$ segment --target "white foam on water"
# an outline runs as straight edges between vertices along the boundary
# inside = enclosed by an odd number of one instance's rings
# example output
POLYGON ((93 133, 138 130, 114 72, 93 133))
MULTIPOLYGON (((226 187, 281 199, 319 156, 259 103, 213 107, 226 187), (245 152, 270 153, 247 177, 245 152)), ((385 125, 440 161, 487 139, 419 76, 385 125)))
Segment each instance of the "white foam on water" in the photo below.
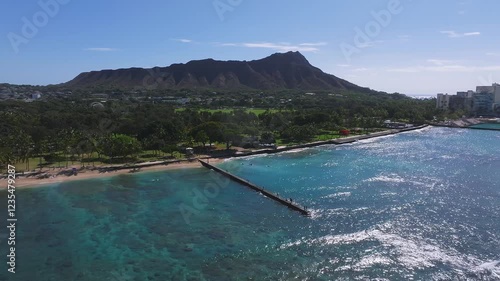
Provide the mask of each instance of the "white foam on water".
POLYGON ((482 264, 477 267, 479 269, 485 270, 491 273, 492 276, 500 279, 500 260, 495 260, 497 261, 486 262, 482 264))
MULTIPOLYGON (((396 174, 393 173, 389 174, 382 174, 363 180, 363 182, 382 182, 395 184, 402 183, 407 183, 420 188, 430 189, 434 189, 438 184, 442 182, 442 180, 430 177, 416 177, 406 178, 396 174)), ((396 195, 393 193, 385 193, 381 195, 396 195)))
MULTIPOLYGON (((457 272, 489 273, 492 277, 500 277, 500 260, 490 262, 486 262, 474 256, 462 254, 453 249, 444 249, 439 246, 431 244, 431 242, 417 237, 405 238, 393 233, 385 232, 379 229, 373 229, 353 233, 337 235, 328 235, 314 239, 302 239, 281 245, 280 249, 283 249, 304 244, 318 244, 322 246, 337 245, 352 245, 371 241, 380 243, 380 247, 384 248, 384 252, 388 251, 390 255, 384 255, 380 253, 372 253, 380 249, 367 250, 367 255, 361 257, 351 265, 347 264, 339 268, 341 270, 351 270, 360 271, 369 267, 379 265, 402 265, 407 268, 413 270, 420 270, 426 268, 433 268, 442 264, 450 265, 457 272)), ((384 225, 377 228, 386 228, 384 225)))
POLYGON ((255 155, 247 156, 239 158, 236 159, 238 159, 247 161, 259 158, 267 157, 270 155, 268 154, 257 154, 255 155))
POLYGON ((336 167, 340 165, 338 162, 330 161, 331 162, 326 162, 321 165, 321 167, 336 167))
POLYGON ((391 192, 390 192, 387 192, 379 194, 382 196, 388 196, 386 197, 393 196, 397 195, 397 193, 391 192))
POLYGON ((371 255, 368 255, 361 258, 361 260, 354 264, 352 267, 355 271, 362 271, 373 266, 378 265, 388 265, 393 264, 392 260, 379 254, 375 254, 371 255))
POLYGON ((367 207, 360 207, 362 208, 357 208, 352 210, 352 212, 364 211, 370 209, 367 207))
POLYGON ((401 183, 405 182, 405 179, 395 174, 391 174, 387 175, 381 175, 364 180, 363 182, 382 182, 397 183, 401 183))
POLYGON ((433 128, 433 126, 429 126, 419 129, 411 131, 403 132, 401 133, 423 133, 429 130, 432 130, 433 128))
POLYGON ((348 186, 322 186, 314 189, 319 190, 326 190, 333 189, 331 190, 336 189, 334 190, 341 189, 343 190, 348 189, 352 189, 356 187, 348 186))
POLYGON ((456 156, 448 155, 442 155, 444 156, 440 156, 440 158, 445 159, 456 159, 457 157, 456 156))
POLYGON ((306 148, 301 148, 285 151, 278 153, 281 154, 289 154, 298 153, 308 150, 313 149, 310 147, 306 148))
POLYGON ((320 218, 324 216, 329 217, 339 215, 344 215, 350 212, 349 209, 345 208, 337 208, 335 209, 319 209, 311 211, 311 217, 314 219, 320 218))
POLYGON ((315 220, 322 217, 321 209, 309 209, 307 210, 311 213, 310 214, 311 219, 315 220))
POLYGON ((391 138, 397 136, 393 134, 390 135, 380 136, 367 139, 360 140, 355 143, 358 144, 366 144, 375 142, 381 140, 391 138))
POLYGON ((322 197, 323 198, 334 198, 345 197, 343 198, 351 196, 351 192, 340 192, 332 194, 322 197))

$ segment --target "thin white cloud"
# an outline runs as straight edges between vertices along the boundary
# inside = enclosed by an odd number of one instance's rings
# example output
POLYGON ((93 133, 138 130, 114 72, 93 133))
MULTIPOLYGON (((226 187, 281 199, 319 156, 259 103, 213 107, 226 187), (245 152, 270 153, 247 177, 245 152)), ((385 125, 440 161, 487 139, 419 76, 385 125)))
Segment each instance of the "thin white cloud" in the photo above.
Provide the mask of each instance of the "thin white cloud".
POLYGON ((367 68, 361 67, 363 68, 358 68, 351 70, 354 72, 364 72, 370 70, 367 68))
POLYGON ((222 46, 236 47, 239 45, 236 43, 217 43, 217 45, 222 46))
POLYGON ((92 48, 87 48, 83 50, 87 51, 104 52, 118 51, 118 49, 112 48, 96 47, 92 48))
POLYGON ((338 64, 337 66, 346 68, 351 66, 352 65, 346 64, 338 64))
POLYGON ((308 43, 294 44, 296 45, 285 43, 279 43, 263 42, 258 43, 218 43, 217 46, 230 47, 236 47, 255 48, 274 49, 272 50, 283 52, 293 51, 308 52, 314 52, 319 51, 318 45, 310 45, 313 44, 319 44, 317 43, 308 43))
POLYGON ((466 13, 466 11, 461 10, 463 11, 458 11, 458 15, 465 15, 466 13))
POLYGON ((369 41, 364 43, 358 44, 356 44, 356 47, 361 49, 365 48, 369 48, 374 47, 378 44, 384 43, 386 41, 380 40, 372 40, 374 41, 369 41))
POLYGON ((325 42, 318 42, 316 43, 304 43, 298 44, 301 46, 325 46, 329 44, 325 42))
POLYGON ((178 39, 170 39, 177 42, 186 43, 193 43, 193 40, 189 39, 182 38, 178 39))
POLYGON ((425 72, 465 72, 472 73, 470 72, 489 71, 500 71, 500 65, 480 66, 476 66, 454 65, 442 65, 440 66, 414 66, 399 68, 395 68, 387 69, 388 72, 414 73, 425 72))
POLYGON ((399 35, 398 38, 399 40, 404 41, 408 41, 411 37, 410 35, 399 35))
POLYGON ((473 36, 478 36, 482 34, 479 32, 475 32, 459 33, 455 31, 440 31, 441 34, 445 34, 446 35, 450 38, 457 38, 473 36))
POLYGON ((428 59, 427 62, 437 66, 441 66, 448 65, 456 63, 456 61, 449 60, 435 59, 428 59))
POLYGON ((500 53, 499 53, 490 52, 485 54, 488 56, 492 56, 499 57, 500 55, 500 53))
POLYGON ((448 60, 438 59, 428 59, 427 63, 432 65, 423 65, 413 66, 398 68, 387 69, 387 71, 392 72, 414 73, 423 72, 467 72, 490 71, 496 71, 500 70, 500 65, 480 66, 471 66, 459 64, 459 61, 448 60))
POLYGON ((279 51, 296 51, 311 52, 318 51, 319 49, 315 47, 302 46, 298 45, 285 45, 281 44, 269 43, 263 42, 265 43, 243 43, 242 46, 250 48, 262 48, 273 49, 279 51))

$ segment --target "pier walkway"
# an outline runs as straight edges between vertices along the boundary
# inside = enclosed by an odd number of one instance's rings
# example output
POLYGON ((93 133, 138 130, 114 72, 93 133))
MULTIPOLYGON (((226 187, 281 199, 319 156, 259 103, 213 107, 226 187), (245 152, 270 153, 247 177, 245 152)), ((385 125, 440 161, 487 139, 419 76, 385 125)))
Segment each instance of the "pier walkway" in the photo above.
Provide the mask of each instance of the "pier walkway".
POLYGON ((310 212, 304 207, 290 200, 282 198, 277 194, 273 193, 246 180, 236 176, 228 172, 201 160, 197 160, 205 167, 211 169, 234 181, 246 186, 264 195, 269 198, 290 208, 303 214, 304 215, 309 216, 310 212))

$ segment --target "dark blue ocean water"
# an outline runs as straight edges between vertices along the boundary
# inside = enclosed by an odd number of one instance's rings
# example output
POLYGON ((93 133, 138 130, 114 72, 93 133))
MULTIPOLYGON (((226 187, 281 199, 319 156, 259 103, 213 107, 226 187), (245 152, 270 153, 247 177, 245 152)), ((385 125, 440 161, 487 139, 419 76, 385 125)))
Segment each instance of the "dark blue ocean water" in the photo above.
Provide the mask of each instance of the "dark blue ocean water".
MULTIPOLYGON (((0 274, 0 280, 323 280, 500 280, 500 132, 490 131, 432 128, 340 146, 327 146, 275 155, 254 157, 228 161, 219 165, 285 197, 290 197, 313 210, 312 218, 304 217, 244 187, 221 178, 211 171, 201 168, 119 176, 107 179, 74 182, 34 189, 18 190, 17 271, 15 276, 6 274, 7 267, 4 261, 0 274)), ((0 235, 2 256, 7 254, 6 234, 3 230, 0 235)), ((1 193, 0 210, 6 210, 5 194, 1 193)))

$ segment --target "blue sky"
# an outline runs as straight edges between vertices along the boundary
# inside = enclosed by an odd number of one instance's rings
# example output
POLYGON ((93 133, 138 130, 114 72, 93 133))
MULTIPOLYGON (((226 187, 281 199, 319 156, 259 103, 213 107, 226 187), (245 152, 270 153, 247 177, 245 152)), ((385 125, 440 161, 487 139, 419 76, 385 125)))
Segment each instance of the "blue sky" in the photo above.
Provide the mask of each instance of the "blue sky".
POLYGON ((500 81, 500 21, 498 17, 500 0, 433 1, 429 0, 315 0, 184 0, 180 1, 150 0, 139 1, 125 0, 68 0, 14 1, 0 1, 0 82, 41 85, 65 82, 84 71, 133 67, 167 66, 174 63, 207 58, 226 60, 250 60, 262 58, 276 52, 301 51, 311 63, 327 72, 360 85, 383 91, 404 93, 410 95, 433 95, 439 92, 454 92, 500 81))

